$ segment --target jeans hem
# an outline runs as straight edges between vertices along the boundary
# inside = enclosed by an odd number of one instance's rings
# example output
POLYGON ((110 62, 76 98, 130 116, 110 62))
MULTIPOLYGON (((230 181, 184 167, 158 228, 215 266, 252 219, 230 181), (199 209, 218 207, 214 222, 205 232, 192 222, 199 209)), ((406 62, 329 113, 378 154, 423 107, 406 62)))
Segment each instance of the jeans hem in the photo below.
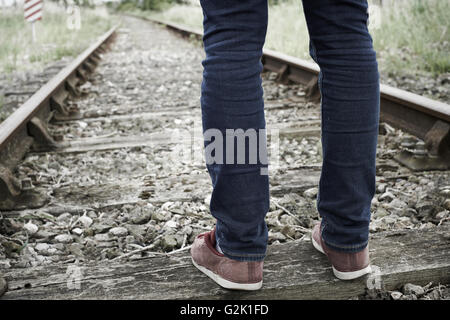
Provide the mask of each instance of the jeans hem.
POLYGON ((351 245, 340 245, 330 242, 324 238, 323 233, 321 236, 323 240, 327 247, 331 248, 333 250, 343 252, 351 253, 355 253, 359 252, 363 250, 367 247, 369 241, 365 241, 365 242, 361 244, 351 245))
POLYGON ((369 240, 369 239, 363 242, 357 244, 345 245, 338 244, 333 241, 330 241, 325 234, 327 228, 326 228, 329 224, 323 216, 322 217, 322 218, 320 234, 323 241, 327 246, 333 250, 341 252, 354 253, 359 252, 363 250, 367 247, 369 240))
POLYGON ((245 262, 255 262, 264 260, 266 255, 264 254, 234 254, 227 252, 221 247, 221 249, 223 253, 227 258, 238 261, 245 262))

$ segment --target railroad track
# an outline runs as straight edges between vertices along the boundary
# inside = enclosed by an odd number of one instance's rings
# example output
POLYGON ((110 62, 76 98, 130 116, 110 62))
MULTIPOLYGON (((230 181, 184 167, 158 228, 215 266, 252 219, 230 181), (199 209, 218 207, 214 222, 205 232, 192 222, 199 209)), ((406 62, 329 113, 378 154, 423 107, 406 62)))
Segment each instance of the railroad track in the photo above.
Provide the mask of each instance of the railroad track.
POLYGON ((28 192, 32 182, 28 179, 17 182, 12 173, 17 163, 32 146, 44 146, 48 148, 56 148, 59 144, 49 133, 47 127, 48 122, 54 118, 71 117, 75 116, 79 111, 75 108, 68 108, 64 102, 69 96, 76 97, 81 95, 78 87, 88 79, 88 74, 93 72, 100 61, 100 54, 105 51, 109 43, 113 38, 117 27, 113 27, 82 53, 70 64, 61 71, 40 89, 17 110, 0 124, 0 203, 0 209, 12 209, 21 203, 38 207, 42 205, 33 192, 28 192))
MULTIPOLYGON (((320 140, 320 111, 315 83, 318 67, 265 50, 263 81, 270 150, 280 151, 271 171, 271 207, 267 217, 270 247, 267 263, 268 276, 263 291, 246 297, 217 289, 192 269, 187 251, 195 236, 213 226, 206 195, 210 192, 210 182, 202 157, 201 115, 199 105, 202 49, 155 24, 127 17, 126 24, 119 29, 110 30, 38 92, 0 126, 1 165, 0 186, 0 267, 10 285, 4 298, 94 298, 98 297, 159 299, 196 297, 263 298, 346 298, 364 293, 367 287, 367 278, 349 285, 333 281, 332 274, 320 264, 326 262, 311 249, 308 232, 318 218, 315 209, 316 188, 321 169, 320 140), (290 283, 272 278, 270 271, 282 267, 290 283), (290 278, 303 269, 308 276, 290 278), (303 253, 292 261, 292 251, 303 253), (76 271, 71 279, 69 270, 76 271)), ((429 112, 437 124, 430 125, 425 136, 433 134, 434 140, 425 140, 437 154, 426 166, 411 169, 394 159, 404 149, 418 159, 429 159, 416 136, 406 134, 403 127, 387 120, 380 125, 379 147, 377 161, 377 195, 373 202, 372 241, 371 257, 379 268, 384 290, 392 290, 407 282, 426 283, 450 283, 449 239, 450 182, 448 170, 437 171, 446 155, 448 134, 436 138, 448 124, 443 109, 436 108, 435 112, 429 112), (402 253, 391 243, 402 243, 402 253)), ((200 35, 173 25, 168 25, 190 37, 200 35)))
MULTIPOLYGON (((426 146, 421 146, 416 150, 405 150, 396 157, 399 162, 413 170, 444 170, 450 168, 450 104, 434 100, 409 92, 386 85, 381 84, 380 91, 380 120, 412 134, 424 141, 426 146)), ((306 92, 311 99, 319 99, 320 95, 317 83, 320 69, 316 64, 264 48, 262 60, 265 71, 269 70, 278 74, 278 80, 284 83, 292 82, 302 84, 307 86, 306 92)), ((153 19, 149 20, 163 25, 184 36, 202 39, 202 33, 196 30, 175 24, 153 19)))

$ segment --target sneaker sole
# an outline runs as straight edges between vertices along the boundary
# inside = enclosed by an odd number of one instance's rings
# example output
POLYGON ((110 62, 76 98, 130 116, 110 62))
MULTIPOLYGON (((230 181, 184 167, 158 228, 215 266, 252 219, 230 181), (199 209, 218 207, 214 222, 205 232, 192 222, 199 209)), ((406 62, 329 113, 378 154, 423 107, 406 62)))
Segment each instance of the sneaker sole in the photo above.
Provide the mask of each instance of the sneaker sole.
POLYGON ((317 243, 311 235, 312 245, 313 243, 313 245, 317 250, 323 254, 325 254, 325 251, 324 253, 323 249, 320 244, 317 243))
MULTIPOLYGON (((372 272, 371 267, 369 264, 368 266, 360 270, 349 272, 343 272, 336 270, 333 265, 332 268, 334 274, 338 279, 343 280, 352 280, 360 277, 364 275, 372 272)), ((326 255, 322 248, 320 244, 315 241, 313 237, 311 237, 312 243, 315 248, 321 253, 326 255)))
POLYGON ((360 270, 355 271, 351 272, 341 272, 337 270, 332 266, 333 272, 336 277, 341 280, 352 280, 360 277, 370 273, 372 272, 371 267, 369 264, 368 266, 360 270))
POLYGON ((255 283, 245 284, 232 282, 221 277, 210 270, 204 267, 199 265, 191 258, 192 262, 195 267, 221 286, 227 289, 238 290, 244 290, 251 291, 260 289, 262 286, 263 281, 262 281, 255 283))

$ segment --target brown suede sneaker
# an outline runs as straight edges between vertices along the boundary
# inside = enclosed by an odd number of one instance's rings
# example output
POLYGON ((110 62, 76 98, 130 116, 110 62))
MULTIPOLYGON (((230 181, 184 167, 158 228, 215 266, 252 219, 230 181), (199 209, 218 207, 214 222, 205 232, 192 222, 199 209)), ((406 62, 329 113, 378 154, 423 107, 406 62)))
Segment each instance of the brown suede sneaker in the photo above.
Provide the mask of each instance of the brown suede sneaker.
POLYGON ((332 265, 333 273, 338 279, 345 280, 353 280, 371 272, 371 268, 369 262, 369 255, 368 246, 363 250, 359 252, 353 253, 341 252, 333 250, 327 246, 322 239, 320 232, 320 223, 314 226, 311 239, 314 247, 320 252, 325 254, 332 265))
POLYGON ((191 248, 191 255, 194 266, 204 273, 222 287, 229 289, 242 290, 257 290, 261 288, 263 281, 263 261, 253 262, 243 262, 230 259, 217 251, 215 248, 215 228, 212 231, 198 235, 195 239, 191 248))

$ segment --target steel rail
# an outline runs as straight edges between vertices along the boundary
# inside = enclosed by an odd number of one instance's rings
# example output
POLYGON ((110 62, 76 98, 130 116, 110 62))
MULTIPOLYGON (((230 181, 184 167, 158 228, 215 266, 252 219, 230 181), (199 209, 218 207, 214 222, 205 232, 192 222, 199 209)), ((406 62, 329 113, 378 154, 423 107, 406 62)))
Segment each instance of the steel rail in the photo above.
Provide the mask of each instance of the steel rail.
MULTIPOLYGON (((380 120, 390 124, 395 127, 401 129, 410 133, 425 141, 431 154, 435 156, 448 152, 450 139, 450 105, 443 102, 434 100, 403 90, 386 85, 380 84, 380 107, 381 111, 380 120)), ((289 80, 298 83, 309 85, 317 80, 320 70, 317 64, 269 50, 264 50, 262 59, 265 69, 278 73, 281 80, 289 80)))
MULTIPOLYGON (((402 157, 398 160, 414 170, 427 169, 450 169, 450 105, 446 103, 427 98, 410 92, 380 83, 380 120, 414 135, 424 141, 428 150, 428 153, 434 160, 425 165, 421 159, 418 165, 402 157)), ((317 81, 320 70, 319 66, 315 63, 270 50, 264 48, 262 59, 264 69, 278 73, 278 79, 285 82, 291 81, 308 85, 307 91, 316 90, 316 96, 320 96, 318 92, 317 81)), ((185 36, 193 37, 202 40, 202 32, 188 27, 151 18, 132 15, 132 16, 160 24, 185 36)))
POLYGON ((15 208, 25 207, 36 208, 40 207, 49 199, 33 189, 30 177, 19 181, 13 174, 16 165, 31 148, 40 149, 57 148, 61 146, 50 133, 47 127, 48 122, 52 119, 61 119, 74 117, 78 112, 77 108, 68 107, 65 101, 69 95, 76 97, 80 95, 78 86, 88 79, 88 73, 91 73, 99 62, 101 57, 98 53, 104 52, 107 44, 112 38, 115 33, 117 25, 101 36, 91 45, 36 92, 22 105, 0 124, 0 210, 11 210, 15 208))
POLYGON ((42 107, 48 103, 51 96, 59 90, 66 80, 70 77, 89 59, 91 55, 113 35, 117 27, 117 25, 105 33, 101 37, 78 56, 68 65, 64 68, 48 82, 36 92, 22 105, 16 110, 6 119, 0 123, 0 150, 2 150, 15 133, 28 123, 42 107))

